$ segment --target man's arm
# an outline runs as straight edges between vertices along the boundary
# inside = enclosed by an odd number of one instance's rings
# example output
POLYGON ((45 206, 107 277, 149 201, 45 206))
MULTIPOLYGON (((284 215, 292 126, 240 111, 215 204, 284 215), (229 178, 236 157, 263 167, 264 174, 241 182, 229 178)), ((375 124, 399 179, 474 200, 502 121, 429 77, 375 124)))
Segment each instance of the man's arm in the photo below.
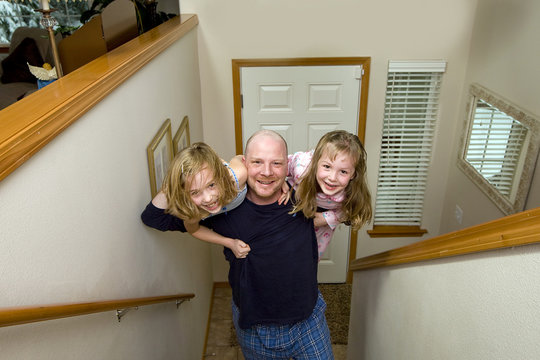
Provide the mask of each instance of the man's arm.
POLYGON ((314 226, 319 227, 328 225, 325 218, 324 219, 323 213, 319 212, 316 212, 314 220, 314 226))

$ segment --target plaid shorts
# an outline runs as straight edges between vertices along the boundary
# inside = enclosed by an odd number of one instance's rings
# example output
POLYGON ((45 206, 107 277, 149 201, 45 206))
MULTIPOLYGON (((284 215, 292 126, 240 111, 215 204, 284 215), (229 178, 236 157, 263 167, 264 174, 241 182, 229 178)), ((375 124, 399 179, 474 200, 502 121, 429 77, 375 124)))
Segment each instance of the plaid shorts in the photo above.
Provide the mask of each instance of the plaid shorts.
POLYGON ((236 330, 237 337, 245 358, 247 360, 284 359, 321 360, 334 360, 331 344, 329 330, 326 322, 325 313, 326 305, 319 291, 318 299, 312 314, 307 319, 291 325, 257 325, 247 329, 242 329, 238 326, 239 310, 233 301, 232 307, 233 319, 236 330))

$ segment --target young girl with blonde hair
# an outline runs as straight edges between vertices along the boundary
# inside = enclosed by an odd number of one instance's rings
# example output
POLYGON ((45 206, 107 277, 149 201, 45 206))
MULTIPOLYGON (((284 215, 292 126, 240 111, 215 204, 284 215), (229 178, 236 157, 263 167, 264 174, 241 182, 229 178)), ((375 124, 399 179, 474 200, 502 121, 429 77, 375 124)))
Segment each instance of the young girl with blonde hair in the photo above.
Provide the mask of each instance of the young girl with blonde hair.
POLYGON ((295 189, 295 204, 291 213, 302 211, 307 218, 314 218, 315 230, 318 243, 319 258, 326 249, 332 237, 335 228, 340 222, 351 226, 353 230, 357 230, 364 224, 369 222, 372 216, 371 197, 366 180, 366 153, 362 144, 357 136, 342 130, 337 130, 325 134, 319 141, 315 149, 308 152, 298 152, 289 156, 288 167, 289 182, 295 189))
POLYGON ((245 258, 250 250, 249 246, 241 240, 228 238, 220 235, 205 227, 199 225, 200 220, 211 216, 232 210, 244 200, 247 191, 246 182, 247 174, 241 155, 237 155, 228 163, 219 158, 212 148, 204 143, 198 142, 184 149, 173 159, 163 183, 161 190, 143 212, 141 220, 148 225, 170 221, 183 221, 186 230, 195 237, 201 240, 225 246, 232 250, 237 258, 245 258))

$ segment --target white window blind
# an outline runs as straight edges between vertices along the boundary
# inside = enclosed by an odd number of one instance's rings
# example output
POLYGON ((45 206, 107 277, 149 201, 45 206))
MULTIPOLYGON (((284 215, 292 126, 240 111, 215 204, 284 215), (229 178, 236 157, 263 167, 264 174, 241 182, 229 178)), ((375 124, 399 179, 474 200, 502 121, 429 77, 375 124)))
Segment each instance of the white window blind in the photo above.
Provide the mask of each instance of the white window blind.
POLYGON ((382 140, 374 221, 374 225, 417 226, 421 223, 426 185, 436 121, 438 113, 439 94, 442 76, 446 64, 441 60, 431 62, 390 62, 386 93, 382 140))
POLYGON ((466 160, 490 183, 500 192, 504 195, 510 196, 513 188, 516 171, 522 158, 523 148, 527 134, 527 128, 508 115, 479 98, 475 107, 469 141, 466 152, 466 160))

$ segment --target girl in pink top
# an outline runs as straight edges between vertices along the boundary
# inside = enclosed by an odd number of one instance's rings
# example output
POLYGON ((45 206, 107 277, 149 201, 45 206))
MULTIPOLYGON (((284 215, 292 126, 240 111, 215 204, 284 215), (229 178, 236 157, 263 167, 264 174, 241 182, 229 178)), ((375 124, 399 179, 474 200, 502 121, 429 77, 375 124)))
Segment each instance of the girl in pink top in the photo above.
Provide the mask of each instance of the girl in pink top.
POLYGON ((366 153, 358 137, 343 130, 337 130, 325 134, 319 141, 315 149, 308 152, 298 152, 289 156, 288 167, 288 180, 295 190, 295 205, 291 213, 302 211, 307 218, 314 218, 315 230, 318 242, 319 258, 326 249, 332 237, 335 227, 340 223, 344 223, 357 230, 364 224, 370 221, 372 214, 370 193, 365 179, 366 167, 366 153))

